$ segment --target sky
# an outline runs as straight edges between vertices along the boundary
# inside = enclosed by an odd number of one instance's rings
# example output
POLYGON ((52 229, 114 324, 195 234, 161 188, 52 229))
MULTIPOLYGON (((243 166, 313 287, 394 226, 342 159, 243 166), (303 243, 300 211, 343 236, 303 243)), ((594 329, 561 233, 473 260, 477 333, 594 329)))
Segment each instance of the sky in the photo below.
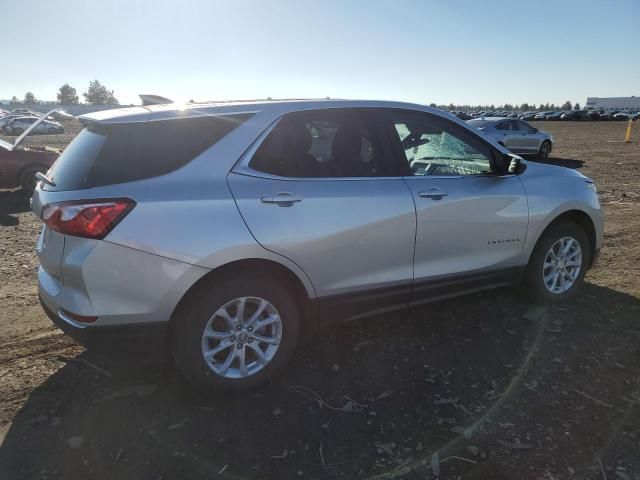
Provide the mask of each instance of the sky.
POLYGON ((0 0, 2 38, 6 46, 0 69, 0 99, 21 98, 31 90, 39 100, 55 100, 58 89, 65 82, 76 88, 81 99, 91 79, 97 79, 113 91, 122 104, 139 103, 138 93, 156 93, 177 101, 225 99, 278 98, 315 98, 319 97, 392 100, 444 104, 498 104, 585 102, 587 96, 640 96, 640 0, 601 1, 597 0, 444 0, 289 0, 0 0))

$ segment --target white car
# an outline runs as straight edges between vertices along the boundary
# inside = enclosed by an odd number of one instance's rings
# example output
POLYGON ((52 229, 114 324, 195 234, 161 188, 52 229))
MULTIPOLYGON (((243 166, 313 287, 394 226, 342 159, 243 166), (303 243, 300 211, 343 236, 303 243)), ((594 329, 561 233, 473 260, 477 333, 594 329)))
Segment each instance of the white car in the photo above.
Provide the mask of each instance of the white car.
MULTIPOLYGON (((14 135, 20 135, 35 122, 41 118, 31 116, 29 117, 17 117, 10 120, 4 125, 3 129, 7 134, 14 135)), ((64 133, 64 129, 62 125, 56 122, 45 120, 37 126, 32 132, 32 134, 57 134, 64 133)))

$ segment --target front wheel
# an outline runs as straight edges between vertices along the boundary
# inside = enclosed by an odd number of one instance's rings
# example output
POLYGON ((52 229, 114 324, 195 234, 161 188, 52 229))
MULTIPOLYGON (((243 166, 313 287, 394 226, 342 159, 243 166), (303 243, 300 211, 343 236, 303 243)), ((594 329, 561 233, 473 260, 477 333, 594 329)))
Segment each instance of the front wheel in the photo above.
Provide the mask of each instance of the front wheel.
POLYGON ((538 157, 543 160, 547 160, 549 157, 551 150, 551 145, 550 141, 546 140, 544 140, 541 145, 540 148, 539 152, 538 157))
POLYGON ((524 285, 524 294, 535 303, 546 304, 559 302, 574 294, 583 281, 590 259, 589 241, 583 229, 574 223, 564 222, 556 225, 543 234, 535 248, 528 265, 524 285))
POLYGON ((178 367, 184 376, 196 387, 209 391, 236 391, 249 389, 269 381, 281 371, 293 354, 298 341, 299 321, 298 309, 289 290, 276 279, 261 273, 238 272, 231 278, 223 278, 203 284, 189 297, 184 307, 179 311, 172 330, 173 353, 178 367))
POLYGON ((24 129, 17 127, 19 128, 13 128, 12 130, 12 134, 15 135, 21 135, 24 131, 24 129))

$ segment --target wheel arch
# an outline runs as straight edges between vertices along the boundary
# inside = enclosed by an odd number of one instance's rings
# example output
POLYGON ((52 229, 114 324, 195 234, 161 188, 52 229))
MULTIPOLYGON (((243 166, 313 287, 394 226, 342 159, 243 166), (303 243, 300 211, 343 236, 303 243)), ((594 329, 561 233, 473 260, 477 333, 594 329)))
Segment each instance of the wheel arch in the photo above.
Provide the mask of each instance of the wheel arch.
POLYGON ((249 271, 254 272, 258 271, 268 274, 291 289, 301 314, 308 313, 315 293, 309 290, 302 279, 289 268, 273 260, 261 258, 248 258, 229 262, 213 269, 198 279, 184 294, 175 307, 169 321, 169 337, 179 320, 181 311, 190 301, 204 290, 214 288, 215 282, 221 280, 226 276, 249 271))
POLYGON ((584 230, 587 236, 589 243, 590 262, 589 267, 590 268, 595 258, 595 253, 597 241, 595 224, 589 214, 582 210, 572 209, 563 212, 553 218, 546 226, 538 237, 535 245, 537 246, 546 233, 560 223, 565 222, 570 222, 575 224, 584 230))

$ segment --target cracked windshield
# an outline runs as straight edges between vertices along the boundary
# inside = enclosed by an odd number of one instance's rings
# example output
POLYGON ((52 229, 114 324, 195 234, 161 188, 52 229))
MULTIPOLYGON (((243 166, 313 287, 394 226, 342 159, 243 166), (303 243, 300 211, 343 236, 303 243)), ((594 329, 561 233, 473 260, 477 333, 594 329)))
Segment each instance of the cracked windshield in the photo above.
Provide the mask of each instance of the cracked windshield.
POLYGON ((637 45, 640 5, 637 0, 505 2, 412 0, 290 1, 26 0, 0 3, 5 54, 0 76, 0 480, 142 479, 317 480, 640 480, 640 68, 637 45))

